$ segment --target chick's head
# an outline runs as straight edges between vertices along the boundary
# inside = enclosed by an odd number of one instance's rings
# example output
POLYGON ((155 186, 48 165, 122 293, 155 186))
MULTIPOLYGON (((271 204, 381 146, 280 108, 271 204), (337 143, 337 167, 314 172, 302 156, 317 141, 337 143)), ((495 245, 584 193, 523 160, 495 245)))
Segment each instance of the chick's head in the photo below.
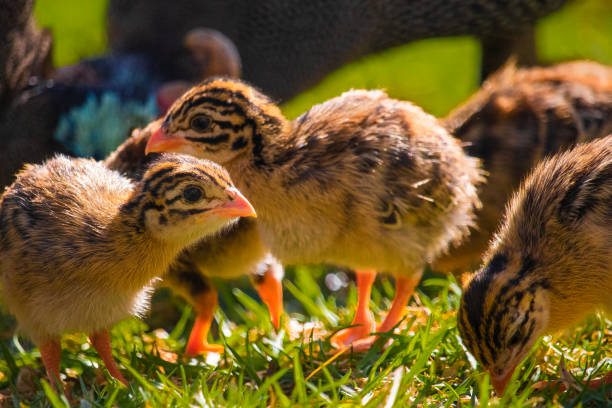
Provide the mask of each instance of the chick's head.
POLYGON ((152 163, 144 175, 141 182, 142 194, 124 206, 123 211, 136 210, 141 228, 161 240, 171 241, 180 244, 189 244, 201 237, 218 231, 243 216, 255 216, 255 211, 249 202, 234 186, 226 171, 217 164, 187 156, 165 154, 152 163))
POLYGON ((265 96, 252 87, 238 80, 222 79, 217 78, 203 82, 186 93, 174 103, 167 113, 160 128, 149 139, 146 149, 147 153, 164 151, 184 153, 198 157, 213 160, 224 165, 245 154, 252 154, 256 163, 262 152, 262 140, 266 135, 280 133, 287 123, 277 106, 265 96))
POLYGON ((526 356, 534 344, 546 329, 549 317, 549 300, 546 280, 539 278, 536 262, 530 257, 499 249, 491 255, 478 272, 473 275, 464 290, 457 319, 457 324, 464 343, 469 352, 490 372, 492 384, 499 395, 503 394, 517 366, 526 356))

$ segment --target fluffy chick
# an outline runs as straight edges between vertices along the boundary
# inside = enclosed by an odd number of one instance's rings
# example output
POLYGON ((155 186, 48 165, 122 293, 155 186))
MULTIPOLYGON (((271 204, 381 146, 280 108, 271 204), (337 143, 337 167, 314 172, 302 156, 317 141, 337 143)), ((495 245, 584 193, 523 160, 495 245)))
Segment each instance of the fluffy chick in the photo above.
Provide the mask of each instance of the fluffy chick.
POLYGON ((95 161, 83 159, 72 159, 60 155, 40 165, 28 165, 18 174, 15 182, 7 188, 0 202, 0 262, 3 297, 10 311, 16 316, 20 329, 37 343, 51 382, 59 381, 60 337, 65 330, 86 332, 112 376, 128 385, 112 357, 109 330, 116 322, 131 315, 141 315, 147 308, 151 282, 164 273, 183 249, 226 226, 240 216, 255 215, 252 207, 233 185, 226 171, 214 163, 193 158, 166 155, 149 167, 140 182, 135 183, 95 161))
POLYGON ((467 153, 482 160, 484 169, 488 172, 487 183, 479 186, 479 196, 484 206, 477 212, 477 228, 463 244, 437 260, 434 267, 439 270, 450 272, 462 271, 478 264, 503 214, 506 203, 527 173, 543 158, 572 147, 576 144, 607 136, 612 130, 612 68, 594 62, 578 61, 551 66, 526 69, 518 69, 511 63, 490 78, 476 94, 448 115, 443 121, 448 130, 464 142, 467 153))
MULTIPOLYGON (((557 155, 541 163, 526 180, 510 201, 504 221, 483 260, 483 265, 465 288, 458 316, 458 327, 467 348, 490 373, 493 384, 499 396, 503 393, 517 365, 522 361, 538 338, 544 334, 568 328, 599 308, 612 312, 612 196, 612 135, 557 155)), ((609 374, 606 381, 611 382, 612 378, 609 374)))
MULTIPOLYGON (((209 278, 233 279, 248 274, 262 299, 269 309, 273 325, 278 329, 283 308, 282 285, 283 269, 279 262, 268 253, 261 240, 256 221, 251 218, 241 218, 235 227, 225 230, 185 251, 171 267, 160 284, 168 286, 175 292, 186 298, 194 307, 197 317, 189 338, 185 352, 189 355, 195 355, 207 352, 223 352, 223 346, 208 343, 207 337, 215 309, 218 303, 218 296, 214 285, 209 278)), ((134 180, 140 180, 142 171, 151 160, 155 160, 158 154, 145 155, 145 147, 152 133, 160 127, 161 120, 150 123, 145 129, 138 129, 114 152, 103 162, 108 168, 119 171, 126 176, 134 180)))
POLYGON ((370 290, 377 270, 396 276, 396 295, 391 310, 377 331, 388 331, 398 323, 426 264, 447 248, 450 242, 459 242, 473 222, 473 210, 479 203, 474 185, 482 180, 477 161, 465 155, 458 142, 447 133, 434 118, 412 104, 391 99, 381 91, 352 91, 314 107, 293 122, 288 121, 268 98, 250 86, 237 80, 215 79, 207 81, 188 92, 171 107, 161 127, 148 142, 147 151, 176 151, 214 160, 224 165, 257 208, 259 226, 264 243, 283 264, 308 263, 328 263, 354 268, 357 272, 359 295, 358 309, 353 323, 358 326, 338 333, 332 340, 336 345, 354 345, 356 350, 367 348, 375 338, 367 336, 374 330, 374 322, 369 312, 370 290))

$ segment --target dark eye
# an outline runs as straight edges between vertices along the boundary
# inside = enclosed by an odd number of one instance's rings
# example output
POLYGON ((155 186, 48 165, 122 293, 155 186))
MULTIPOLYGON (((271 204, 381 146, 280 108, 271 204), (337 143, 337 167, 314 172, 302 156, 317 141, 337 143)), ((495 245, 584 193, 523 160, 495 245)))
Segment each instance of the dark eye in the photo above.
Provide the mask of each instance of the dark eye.
POLYGON ((192 129, 198 132, 203 132, 207 130, 211 127, 212 121, 208 116, 204 115, 197 115, 191 119, 190 126, 192 129))
POLYGON ((183 190, 183 197, 187 202, 194 203, 202 199, 203 195, 203 194, 202 190, 198 187, 194 186, 189 186, 183 190))

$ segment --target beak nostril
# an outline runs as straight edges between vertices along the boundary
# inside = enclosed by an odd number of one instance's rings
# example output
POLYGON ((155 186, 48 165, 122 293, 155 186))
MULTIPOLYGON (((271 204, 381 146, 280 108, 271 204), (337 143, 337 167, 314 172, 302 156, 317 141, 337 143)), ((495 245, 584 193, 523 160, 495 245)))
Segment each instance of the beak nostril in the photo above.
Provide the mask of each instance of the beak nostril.
POLYGON ((226 193, 227 193, 230 199, 230 201, 234 201, 236 199, 237 195, 235 188, 231 188, 231 187, 226 189, 226 193))

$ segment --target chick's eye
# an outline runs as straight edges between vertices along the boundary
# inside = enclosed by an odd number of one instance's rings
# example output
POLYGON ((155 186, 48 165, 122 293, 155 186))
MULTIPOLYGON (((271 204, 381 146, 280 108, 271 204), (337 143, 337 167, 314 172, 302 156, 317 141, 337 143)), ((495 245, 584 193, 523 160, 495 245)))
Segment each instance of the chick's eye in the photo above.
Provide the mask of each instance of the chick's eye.
POLYGON ((185 188, 183 192, 183 197, 187 202, 194 203, 202 199, 203 195, 203 194, 202 190, 198 187, 192 186, 188 186, 190 187, 185 188))
POLYGON ((203 132, 210 129, 212 122, 211 118, 205 115, 198 115, 191 119, 190 126, 192 129, 198 132, 203 132))

